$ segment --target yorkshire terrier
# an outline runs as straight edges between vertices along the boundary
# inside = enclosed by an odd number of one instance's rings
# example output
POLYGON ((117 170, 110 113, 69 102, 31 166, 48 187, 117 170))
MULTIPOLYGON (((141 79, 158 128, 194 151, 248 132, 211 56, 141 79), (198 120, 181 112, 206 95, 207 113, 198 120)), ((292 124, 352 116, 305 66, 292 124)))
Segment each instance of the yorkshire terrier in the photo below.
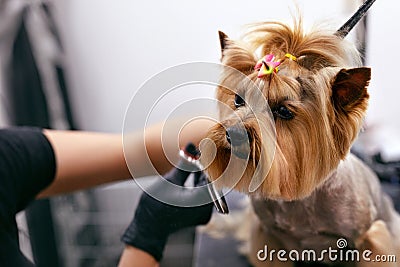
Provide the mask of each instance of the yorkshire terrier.
MULTIPOLYGON (((349 151, 361 128, 367 108, 369 95, 367 89, 371 76, 371 68, 361 67, 361 59, 356 49, 343 39, 343 35, 321 29, 315 29, 305 33, 301 19, 295 19, 293 27, 280 22, 265 22, 251 25, 242 40, 231 40, 225 33, 219 32, 222 54, 221 62, 225 66, 216 95, 219 102, 220 123, 212 128, 202 148, 202 160, 211 179, 219 186, 234 188, 250 195, 255 215, 250 256, 253 266, 292 266, 294 261, 280 261, 275 257, 262 260, 255 255, 267 245, 269 250, 302 251, 311 249, 319 253, 330 248, 338 250, 338 239, 347 241, 346 247, 339 247, 343 249, 372 250, 371 259, 380 254, 397 256, 397 262, 400 262, 400 218, 388 196, 382 191, 377 176, 349 151)), ((344 265, 374 266, 379 262, 362 260, 358 262, 341 259, 344 265)), ((325 256, 316 261, 325 264, 339 264, 325 256)), ((397 266, 396 263, 380 263, 384 266, 397 266)))

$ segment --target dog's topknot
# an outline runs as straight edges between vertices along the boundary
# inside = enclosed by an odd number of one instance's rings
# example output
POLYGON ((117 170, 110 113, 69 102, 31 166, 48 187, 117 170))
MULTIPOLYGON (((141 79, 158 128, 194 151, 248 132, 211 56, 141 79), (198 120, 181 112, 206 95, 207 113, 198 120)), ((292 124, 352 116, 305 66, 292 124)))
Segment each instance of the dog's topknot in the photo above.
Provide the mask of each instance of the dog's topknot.
POLYGON ((249 25, 246 32, 240 40, 231 41, 225 34, 222 35, 224 46, 222 46, 222 63, 226 65, 234 68, 246 74, 253 72, 256 62, 262 57, 268 54, 272 54, 278 59, 285 60, 285 56, 288 52, 297 58, 298 67, 311 71, 317 71, 325 67, 356 67, 361 65, 361 60, 359 54, 352 44, 336 35, 334 30, 329 30, 321 28, 314 28, 307 32, 304 29, 301 17, 293 19, 293 26, 280 22, 271 22, 271 21, 255 23, 249 25))

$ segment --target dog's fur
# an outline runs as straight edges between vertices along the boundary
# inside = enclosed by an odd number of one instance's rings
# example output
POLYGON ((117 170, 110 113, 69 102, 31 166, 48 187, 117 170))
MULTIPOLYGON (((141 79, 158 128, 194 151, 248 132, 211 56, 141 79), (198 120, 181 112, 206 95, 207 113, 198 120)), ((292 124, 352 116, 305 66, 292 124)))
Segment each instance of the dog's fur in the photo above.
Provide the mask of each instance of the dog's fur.
POLYGON ((329 247, 336 248, 337 238, 347 238, 349 248, 371 248, 376 253, 396 254, 400 262, 400 216, 394 211, 391 201, 381 190, 377 176, 348 151, 360 131, 368 103, 367 88, 370 80, 371 72, 369 68, 361 67, 359 54, 350 44, 332 32, 321 29, 304 32, 301 19, 296 19, 292 27, 280 22, 265 22, 251 25, 241 41, 233 41, 220 31, 223 64, 227 66, 221 76, 221 84, 217 90, 217 98, 220 102, 220 123, 210 130, 208 138, 215 144, 214 148, 205 144, 202 155, 203 163, 208 166, 208 175, 221 186, 231 187, 249 194, 252 198, 253 207, 258 218, 254 223, 253 250, 251 254, 254 266, 271 266, 280 262, 261 262, 254 259, 256 251, 267 245, 271 249, 299 250, 312 249, 320 251, 329 247), (273 54, 281 63, 278 72, 259 78, 254 68, 258 59, 267 54, 273 54), (239 146, 226 136, 232 128, 235 133, 241 135, 240 124, 244 127, 248 140, 245 146, 239 146), (253 96, 257 90, 261 92, 272 113, 265 108, 259 98, 253 96), (240 95, 246 104, 235 105, 235 95, 240 95), (286 57, 287 52, 297 57, 296 61, 286 57), (259 180, 260 187, 252 185, 252 179, 259 180))

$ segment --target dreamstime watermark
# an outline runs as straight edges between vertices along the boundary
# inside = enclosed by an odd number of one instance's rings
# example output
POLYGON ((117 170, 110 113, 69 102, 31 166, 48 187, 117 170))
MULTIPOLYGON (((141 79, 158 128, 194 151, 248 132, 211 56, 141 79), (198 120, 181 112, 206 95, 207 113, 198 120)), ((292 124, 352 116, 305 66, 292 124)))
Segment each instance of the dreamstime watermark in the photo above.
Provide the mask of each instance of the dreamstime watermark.
POLYGON ((372 251, 367 249, 367 250, 360 251, 356 249, 347 248, 347 240, 343 238, 339 238, 336 243, 336 248, 329 247, 318 252, 314 250, 310 249, 305 249, 301 251, 295 250, 290 250, 288 251, 283 249, 277 250, 273 249, 269 250, 268 246, 266 244, 263 249, 260 249, 257 253, 257 259, 260 261, 273 261, 277 260, 282 262, 291 261, 306 261, 315 262, 319 261, 344 262, 358 262, 362 261, 369 262, 396 262, 396 255, 373 255, 372 251))

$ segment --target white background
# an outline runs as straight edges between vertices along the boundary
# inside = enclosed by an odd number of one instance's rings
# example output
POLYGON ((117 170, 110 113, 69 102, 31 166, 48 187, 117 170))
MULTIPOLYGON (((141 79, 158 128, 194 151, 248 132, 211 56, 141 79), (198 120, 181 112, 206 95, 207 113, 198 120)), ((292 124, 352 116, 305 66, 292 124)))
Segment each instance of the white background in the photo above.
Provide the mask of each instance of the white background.
MULTIPOLYGON (((271 1, 267 0, 246 2, 221 0, 189 1, 170 0, 166 1, 100 0, 57 0, 56 4, 58 21, 65 47, 67 59, 67 72, 74 114, 78 121, 80 129, 113 132, 121 132, 125 110, 131 98, 142 83, 161 70, 181 63, 197 61, 218 62, 220 53, 217 31, 222 30, 233 38, 238 37, 244 24, 269 19, 291 21, 290 11, 296 12, 295 0, 271 1)), ((377 0, 369 13, 369 25, 367 65, 373 67, 373 77, 370 88, 371 98, 367 123, 373 128, 393 133, 391 137, 396 136, 400 126, 398 101, 400 89, 397 84, 400 40, 397 18, 400 2, 393 0, 377 0)), ((357 0, 336 0, 332 1, 298 0, 297 4, 307 25, 329 20, 334 28, 341 26, 357 8, 361 1, 357 0)), ((208 87, 198 94, 213 97, 213 89, 208 87)))

